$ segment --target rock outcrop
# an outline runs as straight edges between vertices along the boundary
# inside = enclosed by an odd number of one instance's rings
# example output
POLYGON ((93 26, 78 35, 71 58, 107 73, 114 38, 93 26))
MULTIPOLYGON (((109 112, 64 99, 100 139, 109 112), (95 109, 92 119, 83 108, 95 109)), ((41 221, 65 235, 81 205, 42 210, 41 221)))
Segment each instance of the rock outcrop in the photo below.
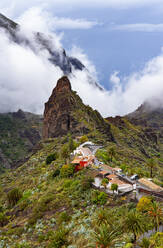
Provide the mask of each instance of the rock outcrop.
POLYGON ((111 140, 113 139, 110 130, 110 126, 102 117, 97 111, 88 106, 84 105, 82 101, 76 92, 72 91, 70 82, 68 78, 65 76, 58 80, 57 84, 52 93, 48 101, 45 105, 44 117, 43 134, 44 139, 56 137, 65 135, 69 132, 76 135, 81 135, 89 133, 90 131, 95 130, 107 135, 111 140))

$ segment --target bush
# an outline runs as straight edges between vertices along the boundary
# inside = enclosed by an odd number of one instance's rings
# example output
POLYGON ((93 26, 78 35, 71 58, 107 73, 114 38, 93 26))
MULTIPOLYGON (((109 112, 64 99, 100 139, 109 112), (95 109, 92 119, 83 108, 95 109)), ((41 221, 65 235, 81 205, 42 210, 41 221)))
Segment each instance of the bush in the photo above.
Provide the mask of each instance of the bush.
POLYGON ((107 195, 106 193, 97 191, 94 191, 94 193, 92 199, 93 203, 101 205, 104 205, 107 201, 108 196, 107 195))
POLYGON ((75 170, 74 166, 70 165, 63 165, 60 171, 61 178, 62 177, 69 177, 73 175, 74 174, 74 170, 75 170))
POLYGON ((48 164, 46 165, 51 164, 51 162, 56 160, 58 158, 58 154, 56 152, 52 154, 49 154, 46 159, 46 164, 48 164))
POLYGON ((7 199, 10 207, 11 206, 12 207, 16 205, 17 203, 22 197, 23 196, 21 191, 17 188, 15 188, 13 189, 7 193, 7 199))
POLYGON ((54 178, 60 175, 60 171, 61 170, 57 169, 53 172, 52 177, 54 178))
POLYGON ((152 199, 150 197, 144 196, 142 197, 141 198, 138 203, 136 209, 141 212, 147 212, 150 208, 152 199))
POLYGON ((61 213, 59 217, 59 223, 66 222, 68 222, 71 218, 66 211, 65 211, 61 213))
POLYGON ((1 227, 5 226, 8 222, 8 220, 6 216, 2 213, 0 213, 0 227, 1 227))
POLYGON ((61 228, 61 229, 57 231, 52 235, 50 244, 49 244, 48 248, 60 248, 64 246, 66 247, 68 246, 68 242, 67 238, 68 230, 61 228))
POLYGON ((90 177, 83 177, 83 179, 81 181, 81 190, 84 191, 85 191, 91 188, 92 186, 92 184, 94 180, 90 177))
POLYGON ((80 138, 80 142, 81 144, 87 142, 88 141, 88 137, 85 135, 80 138))
POLYGON ((47 195, 42 196, 37 204, 33 209, 31 217, 29 219, 28 224, 30 225, 34 225, 38 219, 40 219, 44 216, 44 212, 48 210, 49 210, 49 203, 54 200, 54 195, 50 193, 47 193, 47 195))

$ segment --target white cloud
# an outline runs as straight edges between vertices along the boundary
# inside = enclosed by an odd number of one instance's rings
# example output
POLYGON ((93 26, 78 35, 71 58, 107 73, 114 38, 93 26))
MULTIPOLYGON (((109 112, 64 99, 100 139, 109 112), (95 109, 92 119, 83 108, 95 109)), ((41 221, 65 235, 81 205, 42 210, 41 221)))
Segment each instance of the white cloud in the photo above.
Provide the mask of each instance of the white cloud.
POLYGON ((117 71, 115 71, 110 77, 110 82, 118 86, 120 83, 120 78, 118 76, 119 72, 117 71))
POLYGON ((162 0, 77 0, 79 1, 73 0, 68 0, 70 1, 64 0, 45 0, 47 1, 41 0, 27 0, 29 1, 23 0, 1 0, 0 5, 0 11, 3 11, 4 14, 8 14, 10 17, 17 16, 24 11, 31 7, 39 6, 42 7, 46 8, 50 11, 55 12, 53 13, 60 12, 64 13, 63 12, 74 9, 89 8, 114 8, 118 9, 129 8, 146 6, 150 6, 152 5, 159 8, 162 4, 162 0))
POLYGON ((99 25, 99 23, 94 21, 90 21, 83 19, 74 19, 62 17, 58 17, 54 16, 49 12, 45 10, 40 7, 32 7, 19 16, 16 21, 25 28, 28 29, 38 31, 42 31, 40 32, 46 33, 50 31, 58 30, 71 29, 88 29, 92 28, 97 25, 99 25))
MULTIPOLYGON (((4 33, 0 33, 0 53, 1 57, 0 64, 0 97, 1 101, 0 108, 0 112, 9 111, 14 111, 20 108, 30 111, 39 113, 43 113, 44 103, 49 97, 58 79, 62 74, 61 70, 57 67, 53 66, 48 60, 48 52, 44 50, 40 52, 34 53, 31 49, 11 43, 4 33)), ((116 115, 122 115, 130 112, 136 109, 141 104, 148 99, 153 99, 154 104, 159 104, 163 105, 162 94, 163 96, 163 54, 153 59, 146 64, 143 70, 128 76, 128 78, 119 78, 118 73, 114 72, 110 77, 113 87, 111 91, 102 91, 90 84, 89 83, 91 74, 97 80, 98 76, 96 69, 82 50, 74 46, 71 51, 71 55, 78 58, 90 70, 78 71, 74 70, 72 75, 70 77, 72 84, 72 88, 77 91, 85 103, 100 111, 103 116, 116 115)), ((23 26, 26 33, 28 29, 38 30, 44 32, 48 32, 53 30, 53 19, 55 18, 41 7, 29 8, 24 14, 22 14, 18 19, 23 26)), ((59 35, 53 34, 55 42, 51 44, 57 49, 60 49, 61 45, 61 36, 59 35)), ((29 30, 27 34, 32 40, 32 35, 29 30)), ((115 0, 114 4, 122 3, 122 1, 115 0)), ((52 1, 47 1, 47 4, 53 4, 52 1)), ((97 1, 93 1, 94 7, 97 4, 97 1)), ((135 4, 141 2, 134 0, 135 4)), ((38 3, 43 3, 43 1, 35 1, 38 3)), ((99 3, 104 6, 104 1, 99 3)), ((15 1, 14 9, 18 1, 15 1)), ((75 5, 77 1, 71 1, 75 5)), ((79 3, 82 4, 86 1, 85 0, 79 3)), ((64 3, 66 2, 61 0, 60 3, 64 3)), ((59 6, 59 1, 55 1, 59 6)), ((87 1, 89 5, 92 1, 87 1)), ((33 1, 29 1, 28 3, 33 3, 33 1)), ((130 2, 129 1, 125 1, 126 4, 130 2)), ((21 33, 18 35, 23 35, 22 30, 21 33)), ((144 3, 148 1, 140 1, 144 3)), ((36 43, 33 39, 32 43, 36 43)))
POLYGON ((137 32, 163 32, 163 23, 158 24, 144 23, 137 23, 133 24, 129 24, 117 25, 112 25, 114 26, 110 27, 110 30, 115 30, 124 31, 135 32, 139 31, 137 32))
MULTIPOLYGON (((24 110, 30 111, 38 113, 42 113, 44 108, 44 104, 48 99, 58 79, 63 75, 59 68, 52 65, 48 60, 47 50, 40 53, 34 53, 31 49, 11 43, 4 33, 1 32, 0 39, 0 52, 1 56, 0 65, 0 97, 1 101, 0 108, 0 112, 14 111, 20 108, 24 110)), ((90 72, 85 69, 84 71, 74 70, 70 78, 72 84, 72 88, 76 90, 85 103, 100 111, 103 116, 123 115, 133 111, 146 100, 151 99, 153 104, 163 106, 163 102, 162 98, 163 92, 163 55, 162 53, 157 57, 147 62, 143 70, 128 76, 128 78, 119 78, 118 72, 114 72, 110 77, 113 87, 111 91, 102 91, 90 84, 90 76, 92 73, 96 79, 97 77, 96 69, 82 50, 75 47, 72 50, 72 55, 76 55, 88 68, 90 72)))
POLYGON ((90 21, 82 19, 78 19, 62 18, 54 17, 53 22, 53 26, 55 30, 60 29, 89 29, 97 25, 99 25, 99 23, 94 21, 90 21))
POLYGON ((58 78, 62 76, 62 73, 59 68, 55 67, 49 62, 45 54, 37 55, 29 49, 25 47, 20 46, 10 42, 5 33, 0 32, 0 53, 1 57, 0 64, 0 97, 1 101, 0 108, 0 112, 14 111, 20 108, 30 111, 39 113, 43 111, 44 104, 47 100, 50 93, 54 87, 58 78))
POLYGON ((82 49, 74 45, 73 44, 71 51, 69 52, 70 56, 77 58, 78 60, 82 62, 82 63, 89 71, 89 72, 94 79, 97 80, 98 80, 98 76, 97 71, 93 63, 84 52, 82 49))
POLYGON ((118 76, 118 72, 114 72, 110 77, 110 79, 113 84, 113 88, 109 91, 101 91, 91 85, 88 84, 87 72, 74 71, 75 77, 72 77, 71 80, 74 88, 79 94, 85 103, 88 104, 94 108, 99 110, 101 114, 105 117, 110 116, 120 115, 124 115, 133 111, 145 101, 150 101, 153 107, 163 107, 163 101, 162 97, 163 93, 163 53, 147 62, 143 70, 130 75, 126 78, 122 78, 121 81, 118 76))

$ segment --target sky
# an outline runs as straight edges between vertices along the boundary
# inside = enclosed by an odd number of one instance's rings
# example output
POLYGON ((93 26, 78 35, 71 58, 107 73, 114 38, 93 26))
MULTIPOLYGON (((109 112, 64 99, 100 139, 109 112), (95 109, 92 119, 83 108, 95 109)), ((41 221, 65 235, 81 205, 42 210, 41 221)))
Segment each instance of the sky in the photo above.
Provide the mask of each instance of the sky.
MULTIPOLYGON (((75 85, 75 78, 71 78, 74 89, 78 91, 84 102, 99 110, 103 116, 112 115, 123 115, 133 111, 141 104, 149 98, 154 99, 152 104, 162 105, 163 83, 163 48, 163 0, 157 0, 68 0, 44 0, 1 0, 0 5, 0 13, 5 15, 21 24, 24 30, 33 30, 53 34, 59 47, 63 46, 68 54, 78 57, 87 67, 97 82, 107 90, 102 94, 97 89, 92 90, 86 82, 86 75, 80 73, 76 73, 77 80, 82 82, 81 87, 75 85), (85 92, 94 92, 93 95, 85 92)), ((0 75, 0 80, 6 81, 7 88, 0 86, 3 102, 0 111, 15 110, 20 107, 33 112, 42 112, 43 103, 48 97, 53 86, 45 86, 44 81, 49 73, 49 80, 57 81, 57 78, 62 75, 58 68, 53 68, 39 56, 38 58, 28 50, 24 50, 10 44, 6 39, 5 35, 2 33, 0 42, 9 52, 5 52, 1 47, 0 52, 1 57, 8 58, 9 63, 12 68, 12 80, 5 75, 0 75), (33 68, 41 68, 41 75, 37 75, 37 79, 34 88, 41 87, 37 99, 31 103, 31 98, 22 104, 22 100, 27 91, 32 94, 31 90, 32 84, 29 88, 29 80, 32 82, 36 74, 33 68), (30 57, 25 62, 23 69, 18 65, 13 65, 15 51, 25 58, 30 57), (31 69, 30 77, 24 76, 28 74, 27 68, 31 69), (20 88, 20 96, 15 89, 20 88), (30 66, 30 58, 34 66, 30 66), (24 82, 23 83, 18 85, 18 81, 24 82)), ((0 69, 4 71, 7 66, 0 61, 0 69)))

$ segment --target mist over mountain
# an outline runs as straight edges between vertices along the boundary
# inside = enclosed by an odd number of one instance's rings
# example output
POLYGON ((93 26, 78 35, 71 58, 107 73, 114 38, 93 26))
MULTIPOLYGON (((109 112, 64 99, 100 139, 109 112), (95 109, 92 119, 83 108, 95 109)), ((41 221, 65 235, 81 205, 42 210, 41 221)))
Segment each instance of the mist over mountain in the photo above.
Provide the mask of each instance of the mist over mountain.
MULTIPOLYGON (((90 105, 93 109, 97 109, 104 117, 120 115, 124 115, 134 111, 145 101, 150 101, 153 107, 163 106, 162 96, 163 92, 162 75, 163 77, 163 54, 160 55, 146 63, 143 69, 126 77, 121 77, 118 71, 113 72, 109 79, 112 86, 110 90, 105 90, 98 82, 98 72, 85 53, 79 48, 73 46, 69 56, 62 47, 61 41, 62 35, 57 33, 51 32, 44 33, 31 30, 19 25, 11 20, 0 14, 0 35, 1 55, 0 68, 1 72, 0 77, 0 93, 1 101, 0 112, 16 111, 20 108, 26 111, 43 114, 43 105, 48 99, 50 93, 55 86, 55 82, 64 75, 68 75, 71 81, 73 90, 77 91, 84 103, 90 105)), ((37 21, 38 16, 34 16, 37 21)))

